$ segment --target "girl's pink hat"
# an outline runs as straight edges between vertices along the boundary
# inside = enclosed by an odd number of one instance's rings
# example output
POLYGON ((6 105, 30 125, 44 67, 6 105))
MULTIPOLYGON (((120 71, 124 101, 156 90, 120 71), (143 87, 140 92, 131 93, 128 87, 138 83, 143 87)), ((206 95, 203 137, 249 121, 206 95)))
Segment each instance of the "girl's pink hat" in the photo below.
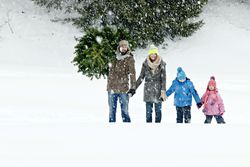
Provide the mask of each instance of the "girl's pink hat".
POLYGON ((216 88, 216 83, 215 78, 216 77, 212 76, 211 75, 210 80, 208 83, 208 87, 210 86, 214 86, 212 87, 216 88))

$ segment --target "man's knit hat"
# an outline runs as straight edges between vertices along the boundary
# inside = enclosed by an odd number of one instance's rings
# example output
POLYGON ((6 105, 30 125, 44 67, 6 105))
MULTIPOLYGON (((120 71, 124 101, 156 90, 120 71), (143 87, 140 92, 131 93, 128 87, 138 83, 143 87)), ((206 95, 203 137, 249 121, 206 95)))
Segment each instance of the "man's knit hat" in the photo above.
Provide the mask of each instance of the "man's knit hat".
POLYGON ((122 40, 119 42, 119 46, 127 46, 125 47, 129 48, 129 44, 127 40, 122 40))

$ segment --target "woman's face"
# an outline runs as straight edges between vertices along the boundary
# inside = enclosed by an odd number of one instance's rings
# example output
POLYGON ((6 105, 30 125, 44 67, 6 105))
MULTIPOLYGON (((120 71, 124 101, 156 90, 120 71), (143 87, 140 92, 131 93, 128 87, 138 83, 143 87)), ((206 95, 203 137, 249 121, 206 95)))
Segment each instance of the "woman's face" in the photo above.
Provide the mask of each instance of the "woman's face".
POLYGON ((209 85, 209 90, 213 91, 214 89, 215 91, 215 87, 211 85, 209 85))
POLYGON ((157 55, 156 54, 150 54, 150 59, 154 61, 155 59, 156 61, 157 55))

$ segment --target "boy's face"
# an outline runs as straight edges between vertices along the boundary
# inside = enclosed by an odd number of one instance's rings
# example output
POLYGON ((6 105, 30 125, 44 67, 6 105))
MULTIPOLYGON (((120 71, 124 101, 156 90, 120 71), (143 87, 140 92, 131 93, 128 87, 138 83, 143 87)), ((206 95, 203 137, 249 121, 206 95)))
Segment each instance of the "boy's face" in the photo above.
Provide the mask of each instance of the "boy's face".
POLYGON ((184 83, 186 79, 180 79, 179 81, 183 83, 183 81, 184 83))
POLYGON ((212 90, 210 91, 215 90, 215 87, 211 85, 209 85, 209 90, 212 90))

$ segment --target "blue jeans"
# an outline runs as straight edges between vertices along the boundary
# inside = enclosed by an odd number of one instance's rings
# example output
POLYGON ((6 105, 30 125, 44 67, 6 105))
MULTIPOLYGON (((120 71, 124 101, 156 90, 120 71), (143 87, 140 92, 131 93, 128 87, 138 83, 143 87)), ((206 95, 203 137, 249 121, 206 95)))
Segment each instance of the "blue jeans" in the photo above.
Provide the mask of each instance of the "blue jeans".
POLYGON ((161 113, 162 103, 160 102, 156 103, 150 102, 146 102, 146 122, 151 123, 152 121, 152 117, 153 107, 154 104, 155 108, 155 121, 156 123, 160 123, 161 121, 162 114, 161 113))
POLYGON ((125 122, 131 122, 130 117, 128 111, 129 98, 128 94, 124 93, 112 93, 108 92, 108 96, 109 110, 109 122, 116 122, 116 118, 117 104, 118 98, 120 103, 121 109, 121 115, 124 123, 125 122))

